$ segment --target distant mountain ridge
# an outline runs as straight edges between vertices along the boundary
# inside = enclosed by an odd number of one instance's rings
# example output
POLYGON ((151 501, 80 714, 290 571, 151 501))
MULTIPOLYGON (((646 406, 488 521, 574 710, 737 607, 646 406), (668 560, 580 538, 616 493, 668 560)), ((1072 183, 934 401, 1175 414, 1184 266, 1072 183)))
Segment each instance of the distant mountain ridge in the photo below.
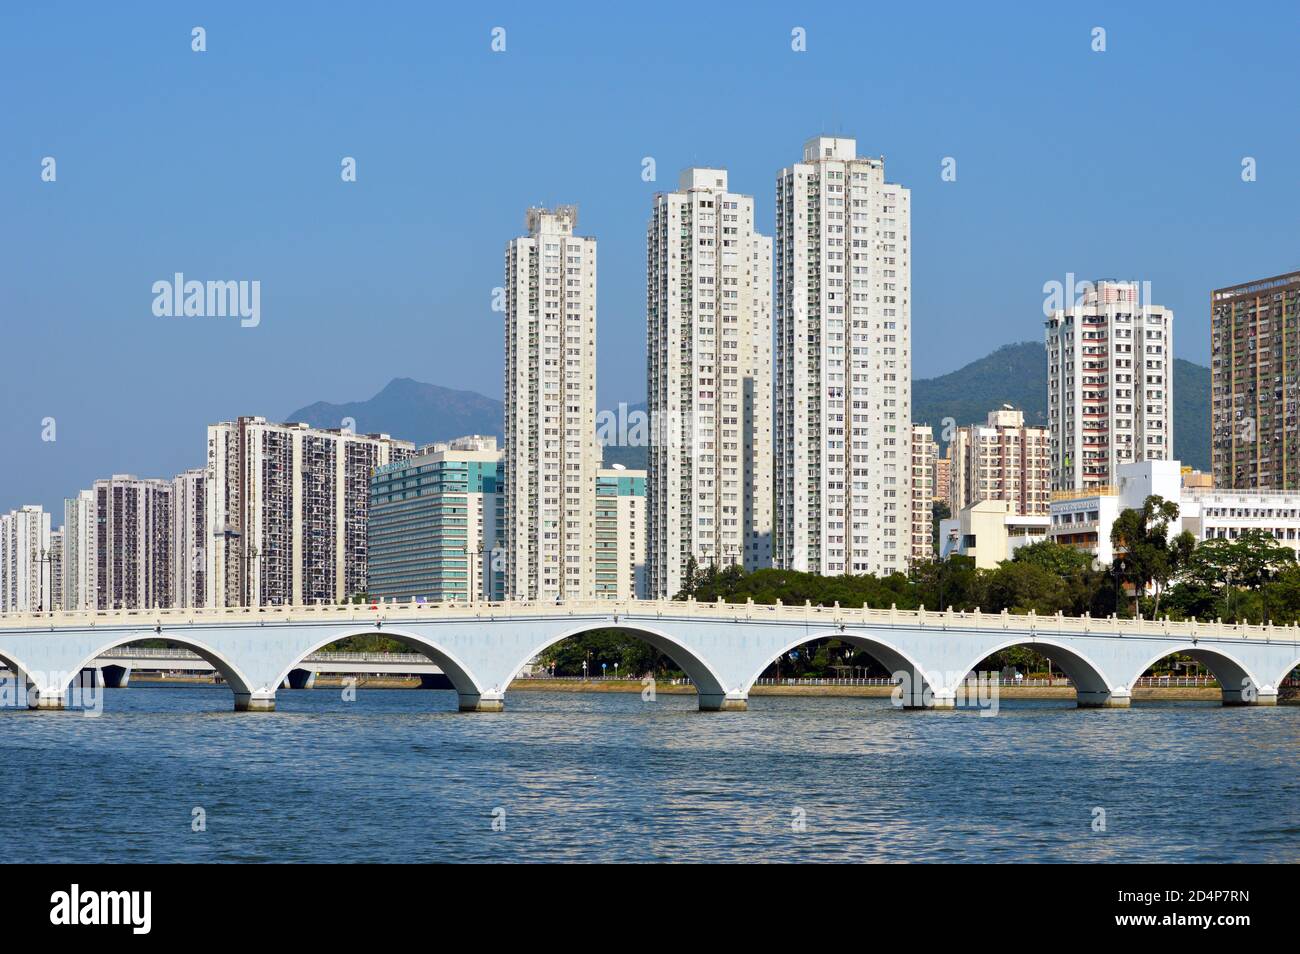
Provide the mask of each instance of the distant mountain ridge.
MULTIPOLYGON (((986 421, 988 412, 1006 403, 1023 411, 1026 423, 1047 426, 1047 365, 1045 344, 1038 342, 1023 342, 1004 346, 952 372, 932 378, 914 380, 912 391, 912 421, 933 426, 936 439, 940 439, 944 418, 952 418, 958 426, 986 421)), ((1182 463, 1203 470, 1210 470, 1210 369, 1177 357, 1173 363, 1173 401, 1174 453, 1182 463)))
MULTIPOLYGON (((319 427, 340 427, 345 418, 353 419, 357 433, 383 432, 419 445, 474 433, 502 437, 503 409, 501 401, 471 391, 455 390, 397 377, 369 400, 341 403, 317 402, 290 413, 284 420, 300 421, 319 427)), ((1025 411, 1026 423, 1046 425, 1047 372, 1045 346, 1039 341, 1005 345, 953 372, 932 378, 914 380, 912 390, 912 421, 931 425, 939 439, 945 417, 960 425, 985 422, 988 412, 1006 403, 1025 411)), ((1209 470, 1210 369, 1182 359, 1174 359, 1174 451, 1183 463, 1204 470, 1209 470)), ((606 467, 617 462, 631 468, 645 468, 645 447, 607 447, 604 451, 606 467)), ((629 411, 644 410, 644 402, 629 405, 629 411)))
POLYGON ((346 417, 352 419, 356 433, 382 433, 421 444, 472 434, 501 436, 503 423, 502 403, 498 400, 470 391, 450 389, 405 378, 395 378, 371 399, 344 403, 316 402, 291 413, 285 420, 306 423, 318 427, 339 428, 346 417))
POLYGON ((948 374, 926 379, 914 379, 912 387, 912 422, 932 425, 938 439, 944 418, 953 418, 958 426, 974 423, 985 423, 988 412, 1006 403, 1024 411, 1026 424, 1046 426, 1047 382, 1046 348, 1042 343, 1023 342, 1006 345, 948 374))

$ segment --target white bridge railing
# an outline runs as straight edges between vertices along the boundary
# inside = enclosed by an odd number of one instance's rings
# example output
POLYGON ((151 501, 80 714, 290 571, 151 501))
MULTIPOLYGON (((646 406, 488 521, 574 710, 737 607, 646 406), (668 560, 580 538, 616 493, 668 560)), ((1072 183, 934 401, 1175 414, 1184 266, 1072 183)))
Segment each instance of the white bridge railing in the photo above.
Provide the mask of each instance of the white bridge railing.
MULTIPOLYGON (((430 658, 420 653, 387 652, 326 652, 322 651, 305 656, 303 662, 385 663, 398 664, 403 663, 430 664, 430 658)), ((202 658, 195 652, 182 648, 165 648, 121 646, 99 655, 98 660, 144 660, 157 659, 180 660, 197 660, 202 658)))
POLYGON ((1067 633, 1131 636, 1162 636, 1187 639, 1254 639, 1300 643, 1300 628, 1270 624, 1226 624, 1219 621, 1179 621, 1055 615, 984 613, 979 611, 878 609, 829 606, 683 601, 647 601, 584 600, 556 602, 460 602, 376 601, 363 604, 80 611, 0 614, 0 631, 16 629, 53 630, 99 626, 156 628, 189 624, 361 623, 370 628, 377 620, 396 622, 429 619, 497 619, 562 616, 608 618, 629 617, 747 622, 796 622, 818 626, 857 626, 1067 633))

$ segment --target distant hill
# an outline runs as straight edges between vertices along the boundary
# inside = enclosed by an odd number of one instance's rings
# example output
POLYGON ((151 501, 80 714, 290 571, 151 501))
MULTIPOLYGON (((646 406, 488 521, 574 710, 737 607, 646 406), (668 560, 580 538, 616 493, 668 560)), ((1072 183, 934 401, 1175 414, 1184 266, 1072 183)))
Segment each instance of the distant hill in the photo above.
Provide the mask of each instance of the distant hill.
POLYGON ((316 402, 291 413, 284 420, 309 423, 314 426, 337 428, 344 418, 353 418, 356 433, 387 433, 394 437, 422 444, 472 434, 501 436, 503 419, 502 402, 471 391, 454 390, 405 378, 396 378, 369 400, 342 403, 316 402))
MULTIPOLYGON (((912 392, 913 422, 931 424, 938 439, 944 418, 952 417, 958 426, 986 421, 987 413, 1005 402, 1023 411, 1027 423, 1046 426, 1047 369, 1046 350, 1042 342, 1023 342, 1007 345, 949 374, 927 379, 914 379, 912 392)), ((1184 464, 1203 470, 1210 468, 1210 369, 1182 359, 1175 359, 1173 369, 1174 399, 1174 452, 1184 464)))
MULTIPOLYGON (((420 444, 471 434, 502 435, 502 402, 475 392, 454 390, 399 377, 369 400, 336 404, 320 401, 286 415, 285 420, 301 421, 320 427, 339 427, 344 418, 354 418, 357 433, 382 432, 420 444)), ((1024 342, 1005 346, 947 375, 913 381, 913 421, 930 424, 939 438, 943 419, 951 417, 960 425, 985 422, 988 412, 1006 402, 1024 411, 1027 423, 1046 425, 1046 351, 1040 342, 1024 342)), ((1210 369, 1182 359, 1174 359, 1174 401, 1175 451, 1184 464, 1209 470, 1210 369)), ((631 468, 645 468, 647 455, 645 447, 606 447, 603 454, 606 466, 619 463, 631 468)), ((645 409, 644 402, 629 405, 628 412, 645 409)))
POLYGON ((1045 346, 1040 342, 1024 342, 1007 345, 948 374, 928 379, 914 379, 912 389, 912 421, 930 424, 939 438, 944 418, 953 418, 958 426, 986 421, 988 412, 1007 403, 1023 411, 1028 424, 1046 426, 1047 363, 1045 346))
MULTIPOLYGON (((341 403, 317 402, 292 412, 283 420, 307 423, 317 427, 337 428, 346 417, 354 420, 356 433, 383 433, 421 445, 471 434, 491 435, 501 439, 503 430, 503 407, 501 401, 470 391, 453 390, 407 378, 396 378, 369 400, 341 403)), ((645 447, 607 447, 604 452, 605 465, 621 464, 629 468, 644 469, 648 451, 645 447)), ((628 405, 628 413, 645 410, 645 402, 628 405)))
POLYGON ((1174 418, 1174 454, 1182 463, 1204 471, 1211 470, 1210 434, 1211 428, 1211 373, 1209 368, 1176 357, 1173 368, 1174 392, 1173 412, 1174 418))

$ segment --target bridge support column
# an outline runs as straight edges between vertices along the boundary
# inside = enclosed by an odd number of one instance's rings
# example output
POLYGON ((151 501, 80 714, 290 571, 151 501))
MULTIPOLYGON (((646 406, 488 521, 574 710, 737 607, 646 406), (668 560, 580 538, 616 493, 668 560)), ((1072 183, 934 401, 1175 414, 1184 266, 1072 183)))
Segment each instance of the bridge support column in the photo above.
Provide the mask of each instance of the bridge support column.
POLYGON ((902 681, 895 686, 891 698, 892 704, 907 710, 935 709, 948 710, 956 709, 956 694, 953 688, 934 688, 927 682, 923 673, 919 671, 909 672, 904 670, 894 674, 902 681))
POLYGON ((698 707, 700 712, 737 711, 748 711, 747 694, 733 690, 722 694, 700 692, 698 707))
POLYGON ((500 712, 504 710, 504 694, 487 692, 481 693, 470 693, 460 692, 459 697, 459 709, 463 712, 500 712))
POLYGON ((1276 706, 1278 702, 1278 692, 1276 688, 1268 687, 1261 688, 1245 687, 1241 689, 1232 690, 1225 688, 1221 689, 1223 705, 1228 706, 1276 706))
POLYGON ((264 712, 275 711, 275 692, 253 692, 249 693, 236 691, 235 696, 235 701, 234 705, 235 711, 264 712))
POLYGON ((955 710, 956 706, 955 690, 949 689, 935 690, 932 694, 932 704, 928 707, 939 710, 955 710))
POLYGON ((1082 708, 1129 708, 1131 704, 1131 693, 1127 688, 1120 687, 1107 691, 1090 691, 1082 689, 1077 689, 1077 707, 1082 708))
POLYGON ((65 693, 60 689, 48 689, 42 690, 30 684, 27 688, 27 705, 30 710, 51 711, 56 711, 65 709, 65 693))

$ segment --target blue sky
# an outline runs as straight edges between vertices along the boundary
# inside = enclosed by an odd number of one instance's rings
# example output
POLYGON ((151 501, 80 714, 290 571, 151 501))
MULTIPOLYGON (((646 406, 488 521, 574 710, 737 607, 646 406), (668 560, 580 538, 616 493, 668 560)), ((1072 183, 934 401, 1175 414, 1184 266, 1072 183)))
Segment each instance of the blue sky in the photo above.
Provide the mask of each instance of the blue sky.
POLYGON ((599 238, 599 394, 603 406, 644 396, 644 229, 651 196, 690 164, 727 166, 733 188, 756 195, 760 229, 771 233, 774 175, 818 132, 857 136, 860 153, 885 156, 887 177, 912 188, 914 372, 919 378, 951 370, 1003 343, 1040 337, 1043 282, 1077 276, 1150 279, 1155 300, 1176 309, 1176 353, 1206 363, 1210 289, 1296 268, 1300 189, 1300 127, 1295 122, 1297 10, 1287 3, 1196 9, 1186 4, 888 5, 693 4, 650 5, 324 4, 6 4, 0 14, 0 301, 4 411, 0 418, 0 510, 33 501, 54 509, 64 496, 113 471, 163 477, 203 461, 205 424, 247 413, 279 418, 307 402, 366 398, 396 375, 500 396, 502 327, 490 293, 502 280, 502 252, 532 204, 578 203, 579 231, 599 238), (179 271, 191 278, 260 280, 262 323, 154 317, 151 285, 179 271), (357 158, 358 182, 340 181, 341 157, 357 158), (191 51, 191 27, 207 29, 207 53, 191 51), (641 181, 641 157, 656 158, 658 182, 641 181), (56 157, 57 182, 40 181, 42 157, 56 157), (943 157, 957 158, 957 182, 940 181, 943 157), (1258 181, 1241 181, 1242 157, 1256 158, 1258 181), (791 51, 792 28, 807 30, 807 52, 791 51), (489 49, 494 26, 506 28, 506 52, 489 49), (1093 27, 1106 28, 1106 52, 1091 51, 1093 27), (56 418, 57 441, 41 441, 43 418, 56 418))

